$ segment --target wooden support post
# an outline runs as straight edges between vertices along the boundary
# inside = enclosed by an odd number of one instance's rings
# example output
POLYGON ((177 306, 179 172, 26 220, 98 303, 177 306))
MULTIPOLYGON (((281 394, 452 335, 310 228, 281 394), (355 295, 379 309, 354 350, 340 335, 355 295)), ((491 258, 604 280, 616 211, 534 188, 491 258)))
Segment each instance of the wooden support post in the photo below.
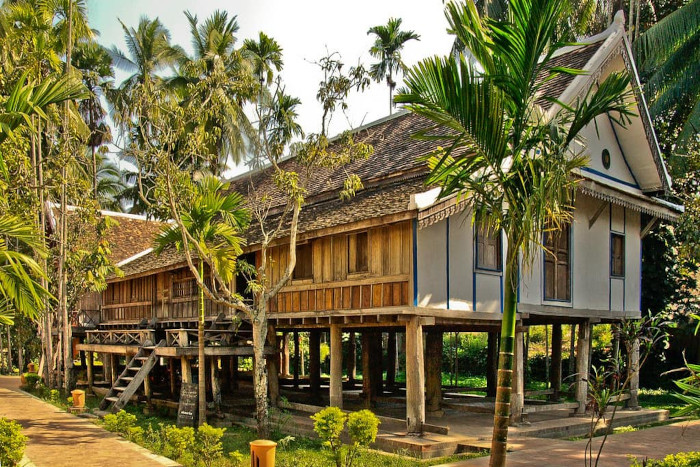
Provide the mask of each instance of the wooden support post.
POLYGON ((169 385, 171 396, 173 396, 174 398, 175 392, 175 381, 176 383, 175 375, 175 371, 174 358, 168 358, 168 365, 169 381, 169 385))
POLYGON ((181 356, 181 375, 182 383, 192 383, 192 371, 189 359, 185 356, 181 356))
POLYGON ((221 388, 219 378, 219 363, 217 357, 210 357, 211 385, 212 397, 215 407, 216 413, 220 412, 221 406, 221 388))
POLYGON ((407 430, 409 434, 420 434, 425 420, 424 377, 423 333, 421 321, 419 316, 412 316, 408 321, 406 325, 406 390, 407 430))
POLYGON ((387 356, 386 379, 386 387, 387 391, 392 392, 395 390, 396 364, 397 351, 396 332, 394 331, 388 331, 387 348, 387 356))
POLYGON ((120 359, 118 355, 113 354, 109 354, 110 364, 110 378, 109 380, 111 385, 114 385, 116 383, 119 376, 119 361, 120 359))
MULTIPOLYGON (((276 353, 267 357, 266 360, 268 383, 268 390, 271 406, 277 407, 279 400, 279 381, 278 356, 277 351, 276 353)), ((275 329, 273 326, 268 326, 267 339, 268 345, 275 349, 279 348, 275 329)))
POLYGON ((488 332, 487 351, 486 377, 487 383, 487 397, 496 397, 498 365, 498 356, 499 352, 498 343, 498 332, 488 332))
POLYGON ((92 351, 85 351, 86 355, 87 377, 87 382, 89 391, 92 391, 94 382, 94 355, 92 351))
POLYGON ((431 412, 440 412, 442 401, 442 364, 443 342, 443 335, 442 331, 436 330, 429 330, 427 333, 426 344, 425 367, 426 389, 426 411, 431 412))
POLYGON ((515 336, 515 342, 512 381, 511 406, 511 415, 510 420, 511 424, 519 424, 522 420, 522 416, 524 405, 524 396, 525 362, 524 347, 525 333, 516 331, 515 336))
POLYGON ((147 374, 143 381, 143 388, 147 403, 150 407, 151 401, 152 391, 150 379, 150 374, 147 374))
POLYGON ((586 320, 579 324, 578 342, 576 360, 576 399, 579 405, 576 414, 585 414, 587 405, 588 387, 587 381, 589 374, 589 343, 591 335, 591 325, 589 320, 586 320))
POLYGON ((639 382, 639 369, 640 358, 639 351, 640 353, 639 339, 634 339, 632 346, 632 350, 630 355, 628 355, 629 362, 628 363, 628 367, 630 383, 629 387, 630 397, 627 403, 627 407, 634 410, 640 409, 638 400, 639 382))
POLYGON ((372 364, 369 366, 372 373, 371 378, 372 390, 371 394, 372 398, 372 404, 376 406, 376 400, 377 396, 381 396, 383 392, 383 366, 384 361, 383 356, 383 351, 382 332, 372 331, 370 334, 370 353, 373 357, 372 364))
POLYGON ((294 366, 293 370, 294 374, 293 373, 294 381, 294 387, 297 388, 299 387, 300 365, 301 365, 300 358, 300 344, 299 333, 295 330, 293 334, 294 344, 294 366))
POLYGON ((320 395, 320 331, 314 330, 309 332, 309 380, 311 388, 311 394, 314 399, 318 399, 320 395))
POLYGON ((569 351, 568 373, 570 375, 574 375, 576 370, 575 361, 576 336, 576 325, 574 324, 569 325, 570 331, 570 341, 569 346, 570 352, 569 351))
POLYGON ((558 401, 560 397, 562 374, 562 328, 561 324, 552 324, 552 353, 550 377, 550 384, 553 391, 550 397, 551 401, 558 401))
POLYGON ((342 330, 339 324, 331 324, 330 331, 330 389, 329 393, 330 399, 330 406, 338 407, 342 409, 343 405, 342 380, 342 330))
POLYGON ((356 380, 356 362, 357 354, 356 337, 355 332, 350 331, 349 336, 346 366, 348 377, 348 386, 350 389, 354 389, 356 380))
POLYGON ((371 358, 371 335, 369 329, 363 329, 361 336, 361 354, 362 362, 363 392, 363 396, 365 400, 365 407, 371 407, 373 399, 372 394, 373 385, 372 384, 372 371, 370 362, 371 358))
POLYGON ((283 376, 288 377, 290 373, 290 366, 289 362, 290 358, 289 345, 289 333, 282 333, 282 342, 281 363, 282 363, 280 372, 283 376))

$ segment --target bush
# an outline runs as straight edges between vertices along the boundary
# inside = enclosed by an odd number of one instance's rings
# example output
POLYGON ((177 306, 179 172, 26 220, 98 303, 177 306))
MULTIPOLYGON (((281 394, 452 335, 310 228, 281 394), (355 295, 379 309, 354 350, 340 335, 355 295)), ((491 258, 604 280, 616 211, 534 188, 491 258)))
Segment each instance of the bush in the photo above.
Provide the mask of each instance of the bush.
POLYGON ((349 414, 347 423, 349 435, 355 444, 363 447, 367 447, 375 441, 378 433, 378 427, 380 423, 379 419, 370 410, 363 410, 349 414))
POLYGON ((187 427, 179 428, 173 425, 160 426, 163 440, 162 447, 162 451, 165 456, 185 464, 188 459, 186 459, 186 454, 192 455, 195 444, 195 430, 191 427, 187 427))
POLYGON ((16 422, 4 418, 0 418, 0 465, 5 466, 13 466, 18 464, 21 460, 23 456, 27 440, 25 436, 21 434, 21 426, 16 422))
POLYGON ((197 429, 197 449, 199 457, 206 467, 210 467, 216 460, 222 457, 223 451, 221 440, 224 434, 225 430, 221 428, 215 428, 205 423, 197 429))
POLYGON ((25 373, 24 376, 26 382, 25 383, 24 388, 29 391, 34 391, 37 386, 37 382, 38 384, 40 380, 41 382, 41 378, 38 374, 34 373, 25 373))
POLYGON ((137 417, 122 410, 115 414, 109 414, 104 417, 104 427, 107 431, 118 433, 125 437, 129 437, 131 428, 135 427, 137 419, 137 417))
POLYGON ((631 465, 633 467, 696 467, 700 466, 700 452, 684 452, 680 453, 674 454, 665 457, 663 460, 647 459, 640 461, 636 458, 631 465))
POLYGON ((345 467, 350 467, 357 458, 360 448, 367 447, 376 440, 380 421, 370 410, 363 410, 346 415, 343 411, 336 407, 328 407, 311 416, 314 421, 314 430, 323 441, 325 446, 329 448, 335 465, 339 467, 344 463, 345 467), (343 445, 340 438, 345 426, 346 420, 348 424, 348 431, 353 444, 346 448, 346 452, 343 457, 343 445))

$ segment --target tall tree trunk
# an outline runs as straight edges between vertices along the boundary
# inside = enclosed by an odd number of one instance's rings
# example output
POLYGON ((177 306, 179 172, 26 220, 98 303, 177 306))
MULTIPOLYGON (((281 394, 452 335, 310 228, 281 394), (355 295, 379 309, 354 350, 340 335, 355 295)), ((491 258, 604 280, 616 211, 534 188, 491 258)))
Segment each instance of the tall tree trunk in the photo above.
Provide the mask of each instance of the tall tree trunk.
POLYGON ((517 303, 517 252, 514 243, 509 239, 509 251, 504 280, 504 303, 502 321, 496 397, 490 463, 490 467, 502 467, 506 465, 506 452, 510 414, 511 395, 512 391, 517 303))
MULTIPOLYGON (((206 412, 207 408, 206 399, 206 371, 205 348, 205 331, 204 333, 205 320, 204 291, 201 287, 199 300, 200 304, 200 310, 198 324, 198 425, 200 426, 207 422, 207 416, 206 412)), ((204 262, 200 259, 200 276, 204 281, 204 262)))
POLYGON ((8 355, 8 366, 9 374, 12 375, 13 373, 13 368, 12 347, 10 327, 10 325, 6 326, 7 339, 8 355))
POLYGON ((259 438, 265 439, 269 437, 269 426, 267 422, 268 402, 268 394, 267 367, 264 354, 264 348, 267 337, 267 321, 266 304, 263 300, 259 300, 257 305, 256 316, 252 318, 253 336, 254 358, 254 376, 253 380, 254 388, 254 397, 256 404, 257 434, 259 438))
MULTIPOLYGON (((61 169, 60 222, 59 249, 58 275, 59 281, 58 294, 59 308, 62 317, 63 373, 64 390, 69 391, 72 385, 71 376, 73 364, 72 351, 72 331, 68 314, 67 303, 66 245, 67 239, 67 198, 66 194, 67 186, 67 161, 63 160, 61 169)), ((73 3, 69 0, 67 18, 68 24, 65 75, 70 74, 72 47, 72 17, 73 3)), ((66 100, 64 119, 64 157, 68 157, 70 150, 69 107, 70 103, 66 100)))
POLYGON ((92 157, 93 179, 93 188, 95 200, 98 201, 98 181, 97 168, 96 147, 91 145, 92 157))
POLYGON ((23 345, 24 343, 22 335, 23 326, 19 322, 16 324, 17 342, 18 360, 19 370, 20 376, 24 371, 24 356, 23 345))

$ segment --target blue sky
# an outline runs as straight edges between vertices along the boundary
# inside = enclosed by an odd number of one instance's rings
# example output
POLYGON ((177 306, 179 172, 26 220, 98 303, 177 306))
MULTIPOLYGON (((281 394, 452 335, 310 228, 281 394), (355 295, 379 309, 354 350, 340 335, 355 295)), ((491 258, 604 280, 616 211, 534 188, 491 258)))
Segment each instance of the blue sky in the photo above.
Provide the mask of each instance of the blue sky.
MULTIPOLYGON (((373 62, 367 51, 373 39, 366 34, 368 27, 386 23, 390 16, 403 18, 403 29, 412 29, 421 35, 421 40, 408 42, 403 53, 404 60, 410 65, 429 55, 449 53, 453 39, 447 34, 442 1, 438 0, 355 0, 351 1, 321 0, 284 1, 280 0, 197 0, 144 1, 132 0, 87 0, 89 21, 92 27, 100 31, 99 42, 108 47, 115 45, 124 50, 123 31, 117 19, 121 19, 128 27, 137 26, 140 16, 157 17, 170 30, 173 41, 191 52, 189 27, 183 11, 188 10, 203 19, 217 9, 226 10, 231 15, 238 15, 239 40, 256 36, 260 30, 275 38, 283 46, 285 66, 282 75, 288 93, 301 98, 300 121, 306 132, 318 131, 320 127, 320 107, 314 98, 321 77, 313 62, 324 56, 327 50, 340 52, 346 64, 353 65, 360 60, 367 66, 373 62)), ((331 125, 331 134, 375 120, 388 114, 388 90, 385 83, 373 83, 371 87, 361 95, 353 95, 350 100, 350 110, 347 115, 337 114, 331 125)), ((118 82, 126 76, 122 73, 117 73, 118 82)))

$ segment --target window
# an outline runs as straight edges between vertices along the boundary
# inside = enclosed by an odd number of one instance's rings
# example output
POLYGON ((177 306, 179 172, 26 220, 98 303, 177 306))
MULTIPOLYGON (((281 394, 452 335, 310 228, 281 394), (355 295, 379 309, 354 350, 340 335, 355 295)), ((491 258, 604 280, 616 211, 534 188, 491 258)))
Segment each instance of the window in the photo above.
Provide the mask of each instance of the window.
POLYGON ((362 232, 360 233, 352 234, 348 235, 348 269, 349 273, 359 273, 368 271, 368 232, 362 232))
POLYGON ((502 259, 502 247, 500 231, 497 232, 487 226, 477 224, 476 233, 476 268, 495 271, 501 271, 502 259))
POLYGON ((545 233, 544 276, 545 281, 544 294, 546 300, 571 301, 570 260, 570 226, 566 225, 561 231, 545 233))
POLYGON ((296 264, 293 273, 293 279, 313 279, 313 267, 312 248, 312 244, 309 242, 296 246, 296 264))
POLYGON ((625 273, 625 239, 624 235, 612 233, 611 236, 611 276, 616 277, 624 277, 625 273))

